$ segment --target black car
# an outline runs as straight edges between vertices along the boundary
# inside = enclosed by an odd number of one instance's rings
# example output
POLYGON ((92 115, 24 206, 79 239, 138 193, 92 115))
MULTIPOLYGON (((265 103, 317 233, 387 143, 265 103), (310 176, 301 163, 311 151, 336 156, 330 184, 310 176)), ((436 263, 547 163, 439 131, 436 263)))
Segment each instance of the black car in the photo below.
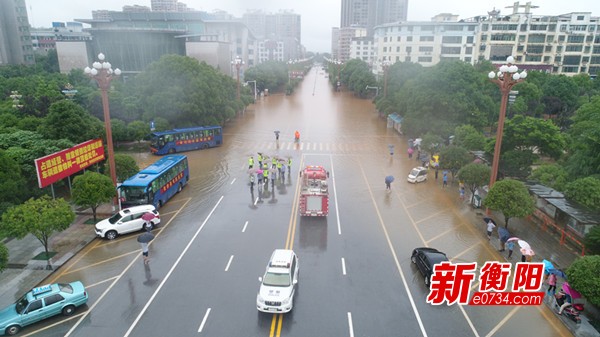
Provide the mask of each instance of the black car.
POLYGON ((420 272, 424 277, 425 284, 429 287, 431 282, 431 276, 433 273, 434 264, 435 265, 445 261, 449 261, 446 254, 434 248, 423 247, 419 248, 415 248, 412 253, 411 258, 412 263, 416 264, 416 265, 420 272))

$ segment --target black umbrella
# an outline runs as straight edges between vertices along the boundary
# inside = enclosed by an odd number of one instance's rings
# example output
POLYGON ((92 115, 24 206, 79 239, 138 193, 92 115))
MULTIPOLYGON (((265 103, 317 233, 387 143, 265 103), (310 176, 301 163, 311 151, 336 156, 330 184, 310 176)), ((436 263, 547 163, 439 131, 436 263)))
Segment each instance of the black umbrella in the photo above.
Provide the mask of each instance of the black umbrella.
POLYGON ((138 236, 137 241, 141 243, 148 243, 153 240, 155 236, 150 232, 146 232, 138 236))
POLYGON ((486 224, 491 221, 494 225, 497 225, 494 220, 488 217, 484 217, 483 220, 484 220, 486 224))

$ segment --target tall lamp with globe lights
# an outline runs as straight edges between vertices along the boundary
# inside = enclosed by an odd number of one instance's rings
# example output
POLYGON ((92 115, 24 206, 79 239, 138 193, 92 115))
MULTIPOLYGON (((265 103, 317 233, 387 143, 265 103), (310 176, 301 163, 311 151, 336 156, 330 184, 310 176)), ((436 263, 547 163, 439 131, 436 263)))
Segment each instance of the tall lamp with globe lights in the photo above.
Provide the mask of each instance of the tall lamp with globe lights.
MULTIPOLYGON (((105 60, 105 55, 101 53, 98 56, 98 60, 92 64, 92 68, 88 67, 84 68, 85 73, 96 81, 101 92, 105 127, 110 175, 116 192, 117 183, 116 174, 116 168, 114 156, 109 106, 108 95, 108 91, 110 88, 110 83, 114 76, 118 76, 121 74, 121 70, 117 68, 113 70, 111 64, 105 60)), ((115 203, 113 201, 113 208, 115 207, 115 203)))
POLYGON ((504 124, 508 101, 509 94, 513 86, 523 81, 527 77, 527 73, 525 70, 518 74, 518 67, 512 63, 514 63, 514 58, 510 56, 506 59, 506 63, 500 67, 498 72, 491 71, 488 75, 491 81, 498 85, 501 92, 501 101, 494 153, 490 178, 489 188, 491 188, 495 182, 497 178, 501 145, 502 141, 504 124))
POLYGON ((240 99, 240 68, 245 64, 243 60, 238 56, 236 56, 236 58, 230 62, 234 67, 235 65, 236 71, 237 85, 236 98, 239 99, 240 99))

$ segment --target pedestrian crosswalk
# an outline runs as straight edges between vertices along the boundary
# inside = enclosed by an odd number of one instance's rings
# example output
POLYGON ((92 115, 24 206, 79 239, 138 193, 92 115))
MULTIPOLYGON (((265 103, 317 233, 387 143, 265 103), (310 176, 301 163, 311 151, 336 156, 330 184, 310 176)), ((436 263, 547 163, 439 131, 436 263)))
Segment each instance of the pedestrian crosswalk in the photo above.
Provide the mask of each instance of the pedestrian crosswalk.
POLYGON ((355 153, 379 151, 387 151, 387 148, 372 142, 342 142, 338 143, 334 142, 272 142, 249 142, 240 140, 238 141, 234 141, 229 145, 235 149, 249 150, 250 152, 271 151, 295 151, 323 153, 355 153))

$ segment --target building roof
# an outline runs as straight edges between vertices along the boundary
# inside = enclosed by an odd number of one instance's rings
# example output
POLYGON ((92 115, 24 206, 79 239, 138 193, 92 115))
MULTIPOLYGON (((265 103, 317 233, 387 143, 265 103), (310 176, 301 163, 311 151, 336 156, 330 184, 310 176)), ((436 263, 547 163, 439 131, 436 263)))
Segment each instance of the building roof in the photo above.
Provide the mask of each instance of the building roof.
POLYGON ((578 221, 580 224, 600 224, 600 214, 592 211, 572 201, 567 200, 562 193, 545 186, 537 184, 528 184, 527 187, 533 193, 546 200, 550 204, 554 206, 578 221))

